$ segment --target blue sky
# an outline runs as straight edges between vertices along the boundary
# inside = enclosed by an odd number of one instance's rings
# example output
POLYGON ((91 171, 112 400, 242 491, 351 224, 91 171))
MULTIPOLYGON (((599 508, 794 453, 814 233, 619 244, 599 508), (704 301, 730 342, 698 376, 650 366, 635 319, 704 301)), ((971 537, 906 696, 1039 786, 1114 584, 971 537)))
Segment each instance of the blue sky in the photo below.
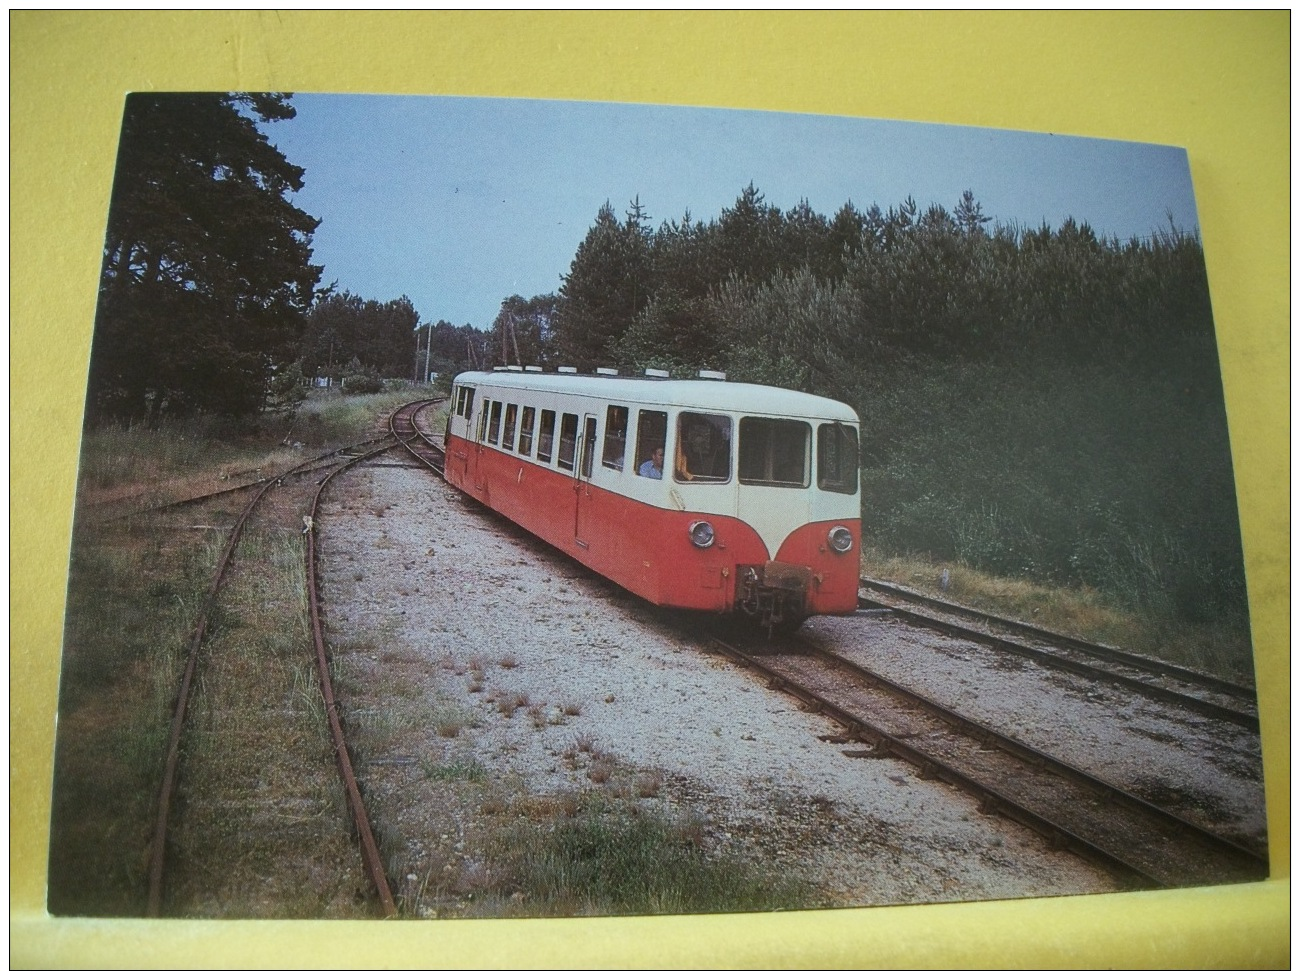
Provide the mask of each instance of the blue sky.
POLYGON ((409 295, 422 319, 490 327, 503 298, 557 292, 577 248, 607 199, 621 217, 637 196, 654 226, 689 212, 698 221, 714 220, 752 182, 770 203, 786 211, 803 199, 828 217, 849 200, 862 210, 877 202, 884 210, 912 196, 922 208, 938 202, 951 210, 967 188, 996 221, 1034 228, 1072 216, 1104 235, 1143 236, 1169 226, 1199 232, 1186 153, 1180 148, 976 128, 750 111, 528 100, 298 94, 296 119, 267 126, 268 135, 290 160, 306 169, 306 187, 294 197, 298 207, 323 221, 314 238, 315 262, 324 266, 323 281, 377 301, 409 295))

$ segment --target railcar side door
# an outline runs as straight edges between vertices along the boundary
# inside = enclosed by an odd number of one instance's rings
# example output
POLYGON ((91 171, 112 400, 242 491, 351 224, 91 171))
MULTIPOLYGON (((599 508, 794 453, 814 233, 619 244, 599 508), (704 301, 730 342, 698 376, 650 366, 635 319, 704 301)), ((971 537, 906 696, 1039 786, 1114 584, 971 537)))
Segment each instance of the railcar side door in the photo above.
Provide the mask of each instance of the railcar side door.
POLYGON ((485 444, 488 428, 489 413, 494 403, 499 410, 501 402, 494 402, 484 397, 479 411, 477 425, 474 434, 474 447, 473 478, 475 490, 483 494, 482 500, 487 502, 487 473, 484 460, 485 444))
POLYGON ((588 548, 594 516, 593 511, 594 498, 591 483, 596 451, 597 431, 597 417, 592 414, 585 414, 583 418, 583 427, 579 445, 579 455, 575 467, 574 480, 575 502, 575 543, 584 549, 588 548))

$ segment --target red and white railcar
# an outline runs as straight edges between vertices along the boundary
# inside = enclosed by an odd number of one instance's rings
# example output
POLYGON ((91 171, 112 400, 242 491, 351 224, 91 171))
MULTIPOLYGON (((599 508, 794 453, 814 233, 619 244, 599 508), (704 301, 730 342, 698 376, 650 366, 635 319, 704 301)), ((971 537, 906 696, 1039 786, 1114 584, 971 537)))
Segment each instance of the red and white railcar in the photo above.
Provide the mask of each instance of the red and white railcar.
POLYGON ((860 524, 857 414, 845 404, 800 392, 716 379, 682 380, 509 370, 461 373, 455 380, 447 432, 445 473, 449 482, 593 569, 654 604, 721 613, 742 612, 768 625, 795 626, 811 614, 851 613, 857 606, 860 524))

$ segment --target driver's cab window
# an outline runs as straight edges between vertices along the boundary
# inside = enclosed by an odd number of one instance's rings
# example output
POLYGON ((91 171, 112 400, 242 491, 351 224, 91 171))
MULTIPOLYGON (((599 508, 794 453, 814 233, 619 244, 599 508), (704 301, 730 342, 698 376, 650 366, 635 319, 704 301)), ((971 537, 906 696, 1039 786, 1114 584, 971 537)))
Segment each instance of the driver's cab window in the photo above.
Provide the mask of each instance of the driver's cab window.
POLYGON ((679 414, 673 469, 675 481, 722 482, 730 479, 731 463, 732 419, 727 415, 687 412, 679 414))

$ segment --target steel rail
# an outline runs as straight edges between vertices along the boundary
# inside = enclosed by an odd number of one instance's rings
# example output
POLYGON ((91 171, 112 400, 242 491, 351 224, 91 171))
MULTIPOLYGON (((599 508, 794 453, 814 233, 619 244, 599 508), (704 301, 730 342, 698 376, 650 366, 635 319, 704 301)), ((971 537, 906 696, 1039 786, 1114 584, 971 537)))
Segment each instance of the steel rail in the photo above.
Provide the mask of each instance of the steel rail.
POLYGON ((901 586, 863 576, 859 578, 860 586, 879 591, 943 611, 998 625, 1008 629, 1096 657, 1190 683, 1253 703, 1256 699, 1254 689, 1240 684, 1154 658, 1124 651, 979 610, 937 599, 901 586))
POLYGON ((395 412, 390 421, 390 431, 416 460, 440 477, 445 477, 445 450, 420 428, 416 420, 425 409, 446 400, 445 398, 436 398, 423 402, 408 413, 395 412), (412 444, 417 437, 425 443, 428 454, 412 444), (409 423, 410 435, 406 434, 405 423, 409 423), (399 420, 404 424, 399 430, 399 420))
MULTIPOLYGON (((129 511, 95 520, 100 524, 113 523, 136 516, 170 510, 253 489, 268 483, 308 474, 346 460, 340 457, 347 452, 366 448, 378 442, 386 440, 386 436, 348 445, 310 458, 286 471, 271 477, 264 477, 244 484, 226 487, 202 494, 129 511)), ((93 511, 111 504, 112 499, 85 505, 86 511, 93 511)))
POLYGON ((310 520, 305 532, 307 538, 306 565, 308 576, 309 613, 319 680, 337 766, 360 844, 364 867, 379 896, 381 907, 386 917, 396 916, 397 909, 354 771, 333 689, 321 615, 316 564, 316 526, 320 502, 325 490, 335 476, 370 458, 391 450, 400 443, 393 442, 350 460, 328 473, 318 485, 310 506, 310 520))
MULTIPOLYGON (((1019 656, 1043 665, 1060 669, 1090 679, 1110 682, 1165 703, 1174 704, 1218 720, 1230 722, 1258 733, 1260 729, 1258 715, 1197 696, 1191 695, 1144 680, 1046 651, 983 631, 975 630, 923 613, 876 601, 875 602, 906 621, 1019 656)), ((1116 651, 1117 658, 1105 657, 1109 663, 1128 664, 1127 655, 1116 651)), ((1050 632, 1041 632, 1027 628, 1050 642, 1053 638, 1050 632)), ((1167 677, 1176 677, 1172 672, 1158 672, 1167 677)), ((1142 665, 1128 665, 1156 673, 1142 665)))
MULTIPOLYGON (((896 755, 920 769, 924 777, 939 777, 976 796, 986 809, 991 806, 1057 845, 1066 844, 1076 853, 1155 886, 1186 886, 1187 880, 1150 860, 1142 865, 1124 857, 1122 849, 1108 848, 1090 837, 1029 807, 1018 797, 964 771, 833 702, 824 695, 794 681, 790 675, 722 640, 714 641, 738 662, 764 672, 771 686, 787 691, 814 709, 824 711, 856 737, 866 736, 876 743, 877 750, 896 755)), ((859 678, 897 696, 947 724, 954 731, 983 745, 993 745, 1032 771, 1047 770, 1068 785, 1081 786, 1110 805, 1163 830, 1176 832, 1206 848, 1213 857, 1205 862, 1225 879, 1254 880, 1267 877, 1267 861, 1255 852, 1047 754, 974 721, 819 647, 801 644, 813 653, 859 678)))
POLYGON ((1012 798, 923 752, 917 747, 852 713, 816 692, 798 684, 771 666, 718 638, 711 638, 714 644, 739 664, 759 670, 767 677, 769 685, 796 697, 812 712, 826 715, 841 725, 851 738, 870 740, 878 752, 901 758, 920 770, 923 778, 938 778, 976 797, 985 812, 995 811, 1017 822, 1046 839, 1053 847, 1066 846, 1078 855, 1137 881, 1142 888, 1157 888, 1166 885, 1162 879, 1115 855, 1084 837, 1020 804, 1012 798))
POLYGON ((1259 880, 1267 876, 1268 857, 1134 794, 1126 791, 1078 767, 1000 732, 818 645, 801 644, 804 649, 849 672, 854 676, 879 685, 928 711, 957 730, 984 743, 991 743, 1011 755, 1031 764, 1040 765, 1067 780, 1081 784, 1109 800, 1123 803, 1136 811, 1147 814, 1169 825, 1184 829, 1228 855, 1248 857, 1263 869, 1254 874, 1259 880))
POLYGON ((232 527, 191 635, 186 664, 179 687, 170 726, 154 829, 150 850, 149 885, 147 916, 158 917, 161 907, 167 836, 171 805, 179 764, 180 743, 201 647, 206 635, 210 616, 226 577, 230 563, 245 526, 253 511, 271 487, 277 485, 287 474, 263 482, 232 527))

